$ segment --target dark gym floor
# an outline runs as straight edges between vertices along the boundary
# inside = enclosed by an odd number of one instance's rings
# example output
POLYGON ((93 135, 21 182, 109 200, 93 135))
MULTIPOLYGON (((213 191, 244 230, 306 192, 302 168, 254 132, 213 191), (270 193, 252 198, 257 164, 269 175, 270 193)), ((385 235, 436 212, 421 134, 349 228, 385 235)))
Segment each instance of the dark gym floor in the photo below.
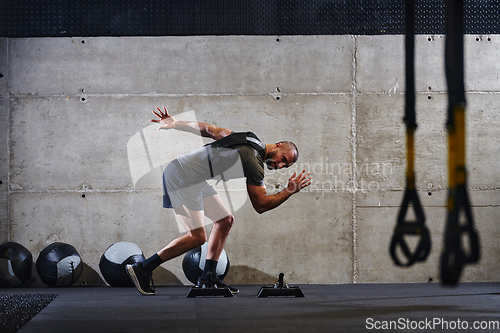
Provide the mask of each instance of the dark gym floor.
POLYGON ((362 284, 340 285, 299 285, 304 294, 304 298, 290 297, 256 298, 261 286, 253 285, 241 285, 239 294, 231 298, 186 298, 190 286, 173 286, 157 287, 157 296, 142 296, 134 288, 96 287, 42 288, 0 289, 2 295, 57 294, 56 298, 19 330, 20 333, 43 332, 57 333, 100 332, 215 332, 358 332, 393 326, 389 331, 417 331, 419 327, 438 331, 500 331, 500 283, 463 283, 453 289, 436 283, 423 284, 362 284), (484 328, 475 330, 473 325, 484 328))

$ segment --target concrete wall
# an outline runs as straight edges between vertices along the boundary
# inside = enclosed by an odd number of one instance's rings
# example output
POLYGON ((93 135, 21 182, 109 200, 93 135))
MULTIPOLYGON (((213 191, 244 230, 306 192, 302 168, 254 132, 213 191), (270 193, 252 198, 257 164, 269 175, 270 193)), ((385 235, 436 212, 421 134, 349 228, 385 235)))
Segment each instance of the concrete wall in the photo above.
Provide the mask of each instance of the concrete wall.
MULTIPOLYGON (((0 239, 21 242, 37 257, 45 245, 58 240, 75 245, 87 267, 80 283, 103 284, 97 263, 108 246, 119 241, 135 242, 148 257, 180 234, 173 212, 161 208, 161 167, 145 155, 145 164, 153 170, 133 184, 127 148, 130 139, 150 125, 151 109, 166 105, 174 116, 194 109, 196 119, 235 130, 253 130, 267 143, 290 138, 300 147, 300 158, 293 170, 267 173, 265 183, 271 194, 284 188, 292 172, 305 166, 313 173, 314 184, 273 211, 258 216, 246 196, 244 183, 230 184, 229 195, 243 206, 235 212, 236 222, 226 247, 232 267, 226 281, 234 283, 273 283, 281 271, 289 283, 418 282, 437 281, 446 210, 447 164, 446 132, 444 126, 447 100, 443 66, 443 36, 417 36, 417 106, 416 161, 417 183, 434 244, 428 260, 405 270, 394 266, 387 251, 404 189, 405 139, 402 118, 404 101, 403 36, 241 36, 221 37, 0 39, 0 91, 1 145, 0 156, 0 239)), ((467 144, 470 194, 483 254, 479 264, 466 267, 461 281, 498 281, 500 277, 498 217, 500 213, 500 142, 498 138, 500 90, 499 36, 466 36, 466 80, 468 105, 467 144)), ((188 283, 181 269, 182 258, 176 258, 155 271, 156 284, 188 283)), ((160 132, 154 144, 167 154, 181 143, 166 139, 168 132, 160 132)))

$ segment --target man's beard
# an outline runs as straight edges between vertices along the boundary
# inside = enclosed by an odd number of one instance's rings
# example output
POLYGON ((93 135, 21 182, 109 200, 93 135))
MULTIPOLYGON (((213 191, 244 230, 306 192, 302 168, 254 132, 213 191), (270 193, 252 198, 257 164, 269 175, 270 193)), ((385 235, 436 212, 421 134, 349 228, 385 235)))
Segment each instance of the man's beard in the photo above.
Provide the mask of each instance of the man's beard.
POLYGON ((277 151, 275 150, 269 152, 265 161, 265 163, 267 166, 269 170, 276 170, 277 168, 276 163, 274 160, 275 155, 276 157, 277 151))

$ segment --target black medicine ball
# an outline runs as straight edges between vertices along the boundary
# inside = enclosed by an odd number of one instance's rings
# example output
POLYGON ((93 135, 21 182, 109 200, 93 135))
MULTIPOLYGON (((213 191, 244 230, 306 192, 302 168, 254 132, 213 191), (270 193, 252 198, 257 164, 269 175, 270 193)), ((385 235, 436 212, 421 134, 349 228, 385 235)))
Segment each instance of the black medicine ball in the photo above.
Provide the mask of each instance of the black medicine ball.
POLYGON ((130 287, 134 286, 127 273, 126 272, 125 265, 144 261, 145 258, 140 248, 136 244, 128 242, 117 242, 112 245, 105 251, 101 257, 99 265, 100 270, 104 278, 109 285, 119 287, 130 287))
POLYGON ((14 242, 7 242, 0 245, 0 285, 3 287, 17 287, 24 283, 31 277, 33 260, 32 259, 32 255, 25 247, 18 243, 14 242))
POLYGON ((52 287, 63 287, 70 286, 78 280, 82 273, 83 267, 80 256, 75 248, 71 245, 59 242, 56 242, 49 245, 42 250, 36 262, 37 271, 43 283, 52 287))
MULTIPOLYGON (((196 284, 204 269, 205 263, 207 257, 208 243, 206 243, 201 246, 192 250, 191 250, 186 253, 182 263, 182 267, 186 277, 191 283, 196 284)), ((216 272, 220 279, 224 279, 228 272, 230 267, 230 263, 225 250, 223 250, 217 264, 216 272)))

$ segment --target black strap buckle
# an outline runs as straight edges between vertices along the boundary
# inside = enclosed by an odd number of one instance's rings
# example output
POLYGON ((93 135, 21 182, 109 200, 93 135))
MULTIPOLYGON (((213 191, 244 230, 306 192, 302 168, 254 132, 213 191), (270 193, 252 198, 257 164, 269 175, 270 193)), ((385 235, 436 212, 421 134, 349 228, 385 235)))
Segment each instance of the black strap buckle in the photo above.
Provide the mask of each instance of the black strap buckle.
POLYGON ((207 155, 208 162, 210 171, 211 178, 215 177, 214 176, 214 172, 213 169, 211 153, 210 150, 211 150, 209 145, 208 144, 205 148, 207 155))
POLYGON ((418 197, 416 190, 407 188, 405 192, 402 205, 398 215, 397 222, 391 242, 390 247, 390 253, 392 258, 396 265, 407 267, 412 265, 418 261, 425 261, 427 258, 431 248, 430 234, 425 224, 425 216, 418 197), (416 235, 421 236, 413 254, 404 237, 406 235, 416 235), (416 221, 406 221, 405 217, 409 207, 412 202, 416 217, 416 221), (399 246, 405 257, 406 261, 401 260, 398 256, 396 251, 399 246))
POLYGON ((209 166, 210 174, 211 178, 213 178, 218 175, 220 175, 220 179, 217 180, 216 185, 216 187, 219 183, 219 182, 223 181, 225 182, 226 180, 224 176, 224 172, 220 172, 220 174, 216 174, 214 171, 214 161, 216 161, 219 157, 219 152, 218 148, 212 148, 211 146, 207 145, 206 144, 205 149, 207 154, 207 158, 209 166))

